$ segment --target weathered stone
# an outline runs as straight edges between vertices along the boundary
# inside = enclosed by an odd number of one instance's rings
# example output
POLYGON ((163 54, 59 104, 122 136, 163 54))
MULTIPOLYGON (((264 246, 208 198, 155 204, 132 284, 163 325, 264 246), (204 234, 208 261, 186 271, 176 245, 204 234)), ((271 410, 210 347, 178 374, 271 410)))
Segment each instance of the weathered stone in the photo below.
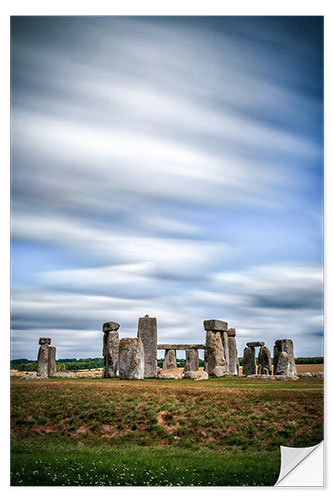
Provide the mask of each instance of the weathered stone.
POLYGON ((160 350, 164 350, 173 349, 177 350, 196 349, 202 349, 202 350, 206 349, 206 344, 157 344, 157 349, 160 350))
POLYGON ((267 346, 262 346, 260 349, 258 359, 258 365, 259 365, 258 369, 258 373, 261 374, 265 374, 272 375, 272 361, 270 352, 267 346))
POLYGON ((247 347, 244 349, 243 360, 243 375, 247 375, 256 374, 256 365, 255 352, 255 348, 253 347, 247 347))
POLYGON ((48 360, 48 376, 54 377, 56 373, 56 347, 50 346, 49 345, 48 360))
POLYGON ((280 375, 295 376, 297 375, 296 366, 294 357, 293 342, 291 339, 284 339, 275 341, 274 350, 274 374, 280 375), (288 356, 283 355, 281 359, 282 352, 288 356))
POLYGON ((175 369, 177 368, 176 351, 177 350, 172 349, 168 349, 165 351, 165 355, 163 363, 163 370, 170 369, 175 369))
POLYGON ((103 339, 103 349, 104 361, 103 378, 111 378, 118 377, 119 373, 119 332, 114 330, 105 333, 103 339))
POLYGON ((236 335, 236 330, 233 328, 229 328, 227 331, 228 336, 231 337, 235 337, 236 335))
POLYGON ((224 355, 226 363, 226 367, 227 373, 230 373, 230 368, 229 363, 230 365, 229 358, 229 350, 228 335, 226 331, 222 332, 221 333, 221 337, 224 350, 224 355))
POLYGON ((314 375, 310 372, 305 372, 298 374, 298 377, 311 377, 314 375))
POLYGON ((236 338, 233 336, 228 336, 229 359, 229 374, 232 375, 238 375, 238 358, 237 347, 236 338))
POLYGON ((37 376, 39 376, 47 378, 48 376, 48 365, 49 351, 49 347, 48 343, 47 345, 42 344, 39 349, 38 355, 37 366, 37 376))
POLYGON ((281 343, 282 352, 283 351, 287 352, 289 358, 288 367, 288 371, 287 375, 289 376, 293 376, 297 375, 296 364, 295 365, 294 352, 293 341, 290 339, 283 339, 281 343))
POLYGON ((273 375, 255 374, 254 374, 246 376, 249 378, 255 378, 269 380, 287 381, 291 381, 298 380, 298 376, 294 376, 278 375, 273 375))
POLYGON ((215 366, 215 368, 208 374, 211 376, 217 377, 221 377, 227 374, 226 369, 225 367, 221 366, 215 366))
POLYGON ((182 374, 181 370, 176 368, 177 369, 172 369, 162 370, 158 373, 157 378, 166 379, 180 379, 182 378, 182 374))
POLYGON ((144 379, 144 352, 143 343, 140 337, 135 338, 124 338, 120 340, 119 345, 119 379, 144 379))
POLYGON ((44 380, 48 378, 45 376, 30 375, 26 375, 19 378, 22 378, 20 379, 27 380, 44 380))
POLYGON ((138 325, 138 337, 142 339, 144 350, 144 377, 156 377, 157 371, 157 322, 156 318, 150 317, 147 315, 143 318, 139 318, 138 325))
POLYGON ((324 372, 320 371, 322 372, 316 372, 312 373, 312 375, 313 377, 322 378, 324 377, 324 372))
POLYGON ((209 320, 206 320, 203 322, 205 331, 214 331, 212 332, 219 331, 227 331, 228 329, 228 323, 224 321, 220 320, 213 319, 209 320))
POLYGON ((110 331, 116 331, 120 328, 120 324, 116 322, 111 321, 103 324, 103 332, 106 333, 110 331))
POLYGON ((72 372, 58 372, 54 375, 57 377, 64 378, 75 378, 75 374, 72 372))
POLYGON ((288 371, 289 357, 287 353, 288 352, 282 351, 280 354, 277 367, 275 374, 276 375, 288 375, 288 371))
POLYGON ((192 371, 196 371, 199 370, 199 359, 198 350, 196 349, 187 349, 186 352, 186 362, 184 368, 184 372, 192 371))
POLYGON ((273 359, 274 375, 276 372, 277 366, 278 364, 279 356, 281 352, 281 341, 276 341, 273 350, 273 359))
POLYGON ((188 371, 184 372, 184 378, 188 379, 201 380, 207 380, 208 378, 208 374, 206 371, 202 370, 197 370, 195 371, 188 371))
POLYGON ((50 345, 51 343, 51 338, 39 338, 39 344, 42 345, 50 345))
POLYGON ((248 342, 246 345, 249 347, 261 347, 265 345, 266 344, 262 341, 256 341, 252 342, 248 342))
POLYGON ((206 361, 208 374, 217 377, 225 375, 227 371, 226 363, 224 355, 224 350, 220 332, 218 331, 207 331, 206 336, 206 361))

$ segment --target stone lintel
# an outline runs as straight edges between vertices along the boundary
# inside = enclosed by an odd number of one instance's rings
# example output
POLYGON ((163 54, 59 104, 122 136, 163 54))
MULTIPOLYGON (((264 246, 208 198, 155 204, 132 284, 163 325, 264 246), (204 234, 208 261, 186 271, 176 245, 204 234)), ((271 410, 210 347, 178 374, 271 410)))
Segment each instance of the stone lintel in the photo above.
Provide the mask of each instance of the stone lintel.
POLYGON ((220 320, 212 319, 210 320, 206 320, 203 322, 205 331, 227 331, 228 329, 228 323, 224 321, 220 320))
POLYGON ((248 342, 246 345, 249 347, 261 347, 265 345, 266 344, 262 341, 259 341, 255 342, 248 342))
POLYGON ((206 344, 158 344, 157 347, 158 350, 168 350, 172 349, 177 350, 198 349, 206 349, 206 344))
POLYGON ((39 338, 39 344, 42 345, 50 345, 51 343, 51 338, 39 338))
POLYGON ((110 321, 112 322, 107 322, 103 324, 103 332, 105 333, 111 331, 116 331, 120 328, 120 324, 116 322, 110 321))

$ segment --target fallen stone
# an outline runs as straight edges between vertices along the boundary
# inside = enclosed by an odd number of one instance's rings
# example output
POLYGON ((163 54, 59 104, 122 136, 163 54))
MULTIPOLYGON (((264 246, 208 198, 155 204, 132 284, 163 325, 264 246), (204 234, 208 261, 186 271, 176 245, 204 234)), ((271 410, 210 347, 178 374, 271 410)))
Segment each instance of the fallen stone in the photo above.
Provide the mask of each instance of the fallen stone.
POLYGON ((243 358, 243 375, 249 375, 256 374, 256 365, 255 352, 255 348, 253 347, 247 347, 244 349, 243 358))
POLYGON ((293 380, 298 380, 298 377, 296 376, 276 375, 272 375, 256 374, 251 374, 253 375, 248 375, 247 378, 253 378, 271 380, 288 381, 293 380))
POLYGON ((246 345, 249 347, 261 347, 265 345, 266 344, 262 341, 256 341, 252 342, 248 342, 246 345))
POLYGON ((35 375, 24 375, 26 376, 22 376, 21 379, 26 380, 46 380, 49 378, 47 377, 35 375))
POLYGON ((66 378, 74 378, 75 376, 76 375, 72 372, 57 372, 55 375, 55 377, 66 378))
POLYGON ((119 345, 119 378, 131 380, 136 379, 144 379, 144 350, 142 341, 140 337, 134 338, 124 338, 120 340, 119 345))
POLYGON ((175 369, 177 368, 176 351, 175 349, 167 349, 165 352, 165 354, 163 364, 163 370, 171 369, 175 369))
POLYGON ((184 372, 197 371, 199 370, 199 359, 198 350, 196 349, 187 349, 186 352, 186 360, 184 368, 184 372))
POLYGON ((298 377, 311 377, 314 375, 310 372, 305 372, 298 374, 298 377))
POLYGON ((181 370, 177 369, 165 369, 167 370, 162 370, 158 373, 157 378, 164 379, 180 379, 182 378, 182 374, 181 370))
POLYGON ((209 374, 210 376, 217 377, 221 377, 227 374, 225 367, 220 366, 216 366, 209 374))
POLYGON ((224 350, 220 332, 218 331, 206 331, 206 354, 205 359, 206 363, 207 371, 209 375, 218 377, 227 374, 227 368, 225 359, 224 354, 224 350))
POLYGON ((147 315, 144 317, 140 317, 138 323, 138 331, 137 336, 140 337, 143 343, 144 353, 144 377, 148 378, 152 378, 156 377, 157 371, 157 319, 154 317, 150 317, 147 315))
POLYGON ((110 321, 112 322, 107 322, 103 324, 103 332, 105 333, 111 331, 116 331, 120 328, 120 324, 116 322, 114 322, 110 321))
POLYGON ((208 373, 203 370, 196 370, 194 371, 190 371, 184 372, 184 378, 188 379, 203 380, 207 380, 209 376, 208 377, 208 373))
POLYGON ((203 322, 205 331, 214 331, 212 332, 219 331, 227 331, 228 329, 228 323, 224 321, 220 320, 213 319, 209 320, 206 320, 203 322))
POLYGON ((313 373, 312 374, 313 377, 323 378, 324 376, 324 372, 315 372, 313 373))

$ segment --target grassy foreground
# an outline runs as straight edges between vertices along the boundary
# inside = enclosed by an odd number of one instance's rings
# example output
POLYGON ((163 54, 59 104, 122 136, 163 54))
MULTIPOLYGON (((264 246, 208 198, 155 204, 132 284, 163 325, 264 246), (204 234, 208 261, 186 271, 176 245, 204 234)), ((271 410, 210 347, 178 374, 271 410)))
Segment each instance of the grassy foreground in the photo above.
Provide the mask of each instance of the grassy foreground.
POLYGON ((41 381, 12 380, 12 460, 11 485, 257 485, 273 485, 278 478, 280 466, 280 446, 312 446, 322 440, 323 426, 323 381, 319 379, 303 379, 286 383, 234 377, 225 377, 206 381, 180 380, 157 380, 131 381, 87 379, 52 379, 41 381))

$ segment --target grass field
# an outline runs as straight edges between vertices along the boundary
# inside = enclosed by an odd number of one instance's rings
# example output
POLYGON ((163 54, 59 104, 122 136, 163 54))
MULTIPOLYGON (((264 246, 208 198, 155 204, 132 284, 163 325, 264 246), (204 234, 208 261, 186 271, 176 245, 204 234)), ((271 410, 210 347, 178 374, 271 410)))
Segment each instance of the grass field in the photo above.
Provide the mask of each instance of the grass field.
POLYGON ((279 474, 280 462, 279 446, 312 446, 323 439, 323 379, 302 379, 285 383, 227 376, 206 381, 172 380, 123 381, 116 379, 50 379, 46 381, 26 381, 12 377, 12 426, 12 462, 11 485, 266 485, 274 485, 279 474))

